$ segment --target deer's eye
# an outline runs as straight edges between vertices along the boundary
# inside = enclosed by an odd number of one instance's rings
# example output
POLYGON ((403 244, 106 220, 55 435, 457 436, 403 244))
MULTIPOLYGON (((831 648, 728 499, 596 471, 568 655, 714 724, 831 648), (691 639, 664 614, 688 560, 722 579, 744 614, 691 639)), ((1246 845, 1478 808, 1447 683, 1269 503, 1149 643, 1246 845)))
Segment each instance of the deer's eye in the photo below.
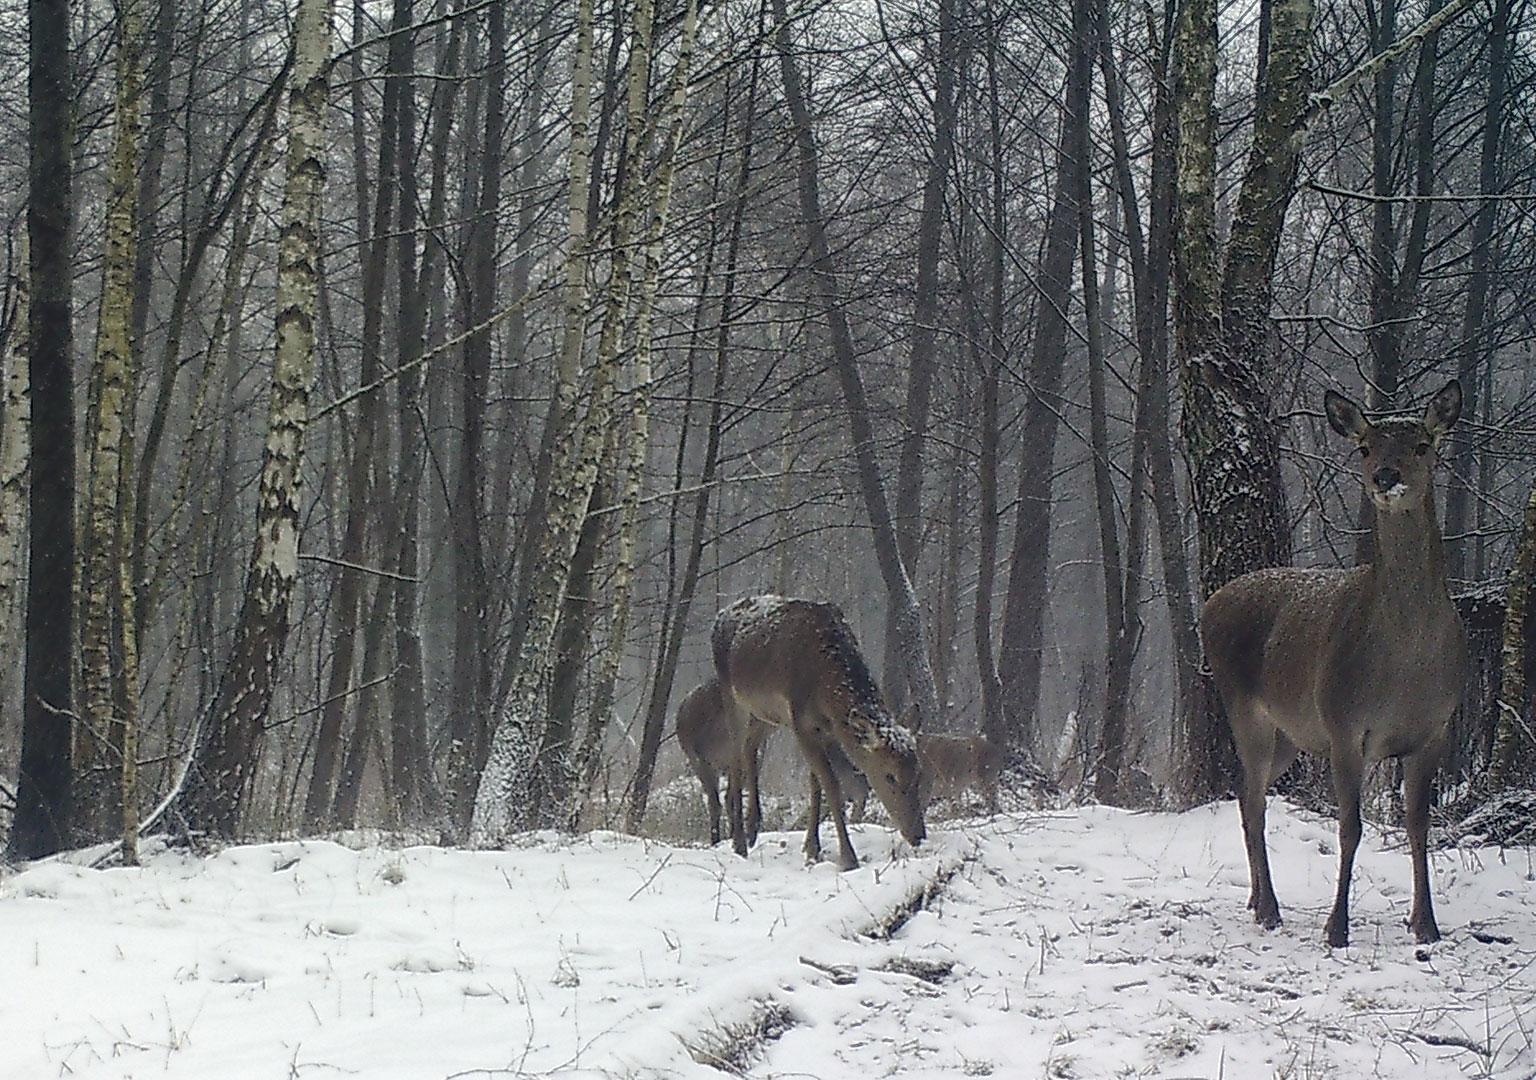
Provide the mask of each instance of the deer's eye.
POLYGON ((1430 444, 1426 443, 1420 443, 1415 448, 1415 454, 1422 457, 1427 454, 1431 448, 1430 444))

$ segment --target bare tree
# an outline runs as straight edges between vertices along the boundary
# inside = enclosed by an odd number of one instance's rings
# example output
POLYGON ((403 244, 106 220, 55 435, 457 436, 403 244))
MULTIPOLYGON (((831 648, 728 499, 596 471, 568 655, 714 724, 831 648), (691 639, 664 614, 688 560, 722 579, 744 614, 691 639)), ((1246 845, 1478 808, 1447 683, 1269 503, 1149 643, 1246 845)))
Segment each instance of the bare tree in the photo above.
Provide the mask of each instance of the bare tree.
POLYGON ((300 470, 314 362, 320 198, 325 179, 324 118, 328 87, 331 6, 329 0, 300 0, 294 30, 294 59, 289 101, 287 169, 282 212, 272 396, 258 497, 257 530, 231 655, 198 741, 178 809, 189 828, 218 836, 233 836, 239 827, 264 718, 268 712, 288 634, 290 609, 298 570, 300 470))
POLYGON ((72 301, 72 82, 70 60, 69 4, 64 0, 41 0, 30 5, 29 72, 29 192, 27 219, 31 279, 27 331, 31 401, 31 480, 29 490, 29 543, 23 687, 23 721, 19 779, 8 849, 14 858, 35 858, 58 851, 67 841, 71 825, 70 788, 72 764, 70 718, 74 707, 75 461, 72 301))

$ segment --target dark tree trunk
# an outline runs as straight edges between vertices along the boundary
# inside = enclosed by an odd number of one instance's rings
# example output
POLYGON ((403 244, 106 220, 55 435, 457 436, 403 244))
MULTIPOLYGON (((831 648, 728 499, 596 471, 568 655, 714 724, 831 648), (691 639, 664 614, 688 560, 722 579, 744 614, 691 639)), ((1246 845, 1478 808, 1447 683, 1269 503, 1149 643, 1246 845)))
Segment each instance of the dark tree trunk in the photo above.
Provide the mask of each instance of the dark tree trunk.
POLYGON ((1007 723, 1004 746, 1010 760, 1033 761, 1039 749, 1037 717, 1043 664, 1043 634, 1048 595, 1055 448, 1071 294, 1078 243, 1078 207, 1079 173, 1087 167, 1080 150, 1085 141, 1077 131, 1087 112, 1092 45, 1075 6, 1051 206, 1045 228, 1045 249, 1038 275, 1035 326, 1029 365, 1028 394, 1019 441, 1020 468, 1017 495, 1017 519, 1012 549, 998 663, 1007 723))
POLYGON ((72 90, 68 3, 64 0, 30 0, 29 129, 30 151, 28 217, 31 287, 29 323, 31 399, 30 569, 27 582, 21 759, 8 852, 15 858, 37 858, 61 850, 70 830, 71 731, 68 717, 74 711, 75 455, 72 337, 72 90))
MULTIPOLYGON (((909 376, 896 484, 895 521, 899 551, 909 574, 916 582, 922 547, 921 499, 925 446, 930 421, 932 388, 937 361, 937 337, 939 314, 939 274, 945 213, 945 196, 954 149, 954 132, 956 120, 955 85, 958 45, 955 8, 962 0, 939 0, 937 46, 934 55, 933 139, 927 155, 928 160, 916 238, 916 268, 909 376)), ((898 707, 906 700, 905 680, 896 677, 905 667, 900 663, 896 622, 900 608, 888 604, 885 689, 892 705, 898 707)))
POLYGON ((486 397, 491 365, 492 337, 490 328, 480 329, 495 310, 496 267, 503 133, 505 122, 506 46, 505 5, 492 4, 489 15, 483 150, 479 162, 479 200, 470 252, 468 322, 472 332, 464 347, 461 392, 462 442, 459 455, 454 506, 454 576, 457 601, 453 687, 454 714, 453 751, 450 780, 455 827, 460 831, 467 829, 480 774, 488 747, 488 719, 483 712, 488 695, 487 620, 489 584, 484 573, 486 564, 481 535, 486 397))
MULTIPOLYGON (((1463 413, 1474 416, 1479 413, 1480 369, 1488 363, 1491 346, 1489 314, 1493 267, 1496 255, 1493 239, 1500 203, 1492 198, 1479 202, 1473 221, 1465 306, 1458 343, 1457 374, 1466 396, 1463 413)), ((1492 194, 1500 192, 1499 156, 1507 93, 1512 0, 1495 0, 1489 30, 1488 82, 1483 115, 1477 191, 1492 194)), ((1449 539, 1448 577, 1455 579, 1468 577, 1470 544, 1466 535, 1473 520, 1472 495, 1477 468, 1476 446, 1468 431, 1464 427, 1453 433, 1446 507, 1446 534, 1449 539)))
POLYGON ((409 825, 421 824, 425 809, 424 793, 430 788, 431 770, 426 738, 424 658, 420 630, 419 544, 425 433, 420 421, 422 377, 419 370, 409 366, 424 353, 426 332, 426 291, 418 270, 416 243, 419 192, 416 167, 417 115, 414 84, 415 50, 413 0, 395 0, 388 68, 400 82, 396 156, 399 181, 398 224, 398 284, 400 300, 396 432, 400 450, 396 511, 398 515, 393 608, 396 672, 391 684, 391 784, 396 821, 409 825))

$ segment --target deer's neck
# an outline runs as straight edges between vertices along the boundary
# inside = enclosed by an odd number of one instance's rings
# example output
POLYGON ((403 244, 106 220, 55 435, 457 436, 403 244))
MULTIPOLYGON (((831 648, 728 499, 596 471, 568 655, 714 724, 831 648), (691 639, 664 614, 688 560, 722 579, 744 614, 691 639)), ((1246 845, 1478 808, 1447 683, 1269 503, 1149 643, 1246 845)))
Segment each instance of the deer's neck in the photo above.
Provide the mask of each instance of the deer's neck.
POLYGON ((1442 538, 1432 490, 1427 492, 1422 503, 1402 512, 1377 512, 1375 527, 1376 557, 1369 572, 1369 596, 1376 605, 1399 609, 1403 607, 1433 607, 1445 602, 1447 595, 1442 538))

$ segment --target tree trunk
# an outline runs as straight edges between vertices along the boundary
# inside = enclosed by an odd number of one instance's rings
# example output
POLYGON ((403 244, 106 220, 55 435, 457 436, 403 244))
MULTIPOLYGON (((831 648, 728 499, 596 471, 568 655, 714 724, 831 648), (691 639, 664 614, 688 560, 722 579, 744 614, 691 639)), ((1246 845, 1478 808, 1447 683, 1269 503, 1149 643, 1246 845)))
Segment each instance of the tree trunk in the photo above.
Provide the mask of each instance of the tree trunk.
POLYGON ((396 431, 399 449, 396 508, 398 519, 394 564, 393 609, 396 672, 391 684, 391 753, 390 768, 394 821, 407 826, 422 825, 431 772, 426 736, 425 669, 420 628, 419 543, 425 432, 417 415, 421 407, 422 375, 412 364, 425 352, 427 294, 418 271, 416 240, 419 190, 416 170, 417 116, 414 82, 415 42, 413 0, 394 0, 388 71, 401 82, 395 165, 399 177, 398 232, 398 288, 400 300, 396 431))
MULTIPOLYGON (((922 543, 921 497, 925 446, 930 419, 939 313, 939 271, 945 215, 945 197, 954 150, 954 132, 956 120, 955 83, 958 47, 955 7, 961 0, 938 0, 938 43, 934 52, 933 140, 928 148, 926 173, 916 236, 916 268, 909 376, 896 484, 895 522, 899 552, 910 577, 917 579, 922 543)), ((898 707, 905 699, 906 686, 897 684, 896 672, 906 670, 899 660, 899 634, 895 631, 901 606, 888 600, 886 690, 892 705, 898 707)))
MULTIPOLYGON (((29 247, 24 230, 14 256, 8 288, 10 306, 5 322, 9 328, 0 380, 0 649, 10 656, 19 651, 20 641, 12 636, 18 595, 14 587, 22 581, 24 563, 22 553, 26 523, 27 475, 31 451, 29 374, 30 262, 29 247)), ((0 710, 4 709, 6 684, 11 671, 0 671, 0 710)))
POLYGON ((142 155, 144 0, 125 0, 119 8, 112 151, 109 166, 103 287, 93 379, 88 508, 82 540, 85 550, 85 590, 82 629, 82 733, 77 742, 77 824, 82 839, 92 843, 117 833, 124 841, 124 863, 137 862, 137 810, 130 795, 135 779, 137 679, 131 576, 123 567, 132 560, 119 497, 130 486, 132 455, 130 398, 137 371, 132 332, 140 160, 142 155), (129 690, 120 702, 115 683, 121 678, 129 690))
POLYGON ((274 370, 270 417, 258 494, 256 538, 231 655, 205 725, 178 808, 188 828, 231 838, 238 828, 265 716, 269 709, 285 647, 298 560, 302 453, 314 363, 320 199, 325 177, 324 122, 329 80, 330 0, 300 0, 295 25, 295 55, 289 98, 289 145, 280 234, 274 370))
MULTIPOLYGON (((710 393, 710 413, 699 483, 693 501, 689 543, 683 573, 659 649, 643 722, 638 760, 626 812, 626 829, 636 834, 643 824, 688 620, 700 576, 711 495, 717 478, 722 436, 724 395, 732 330, 736 316, 739 258, 745 214, 750 198, 760 70, 758 57, 754 57, 749 76, 740 140, 740 163, 732 196, 732 214, 728 234, 719 315, 713 352, 714 362, 710 393)), ((589 792, 596 777, 598 741, 595 736, 585 754, 583 781, 589 792)), ((727 82, 725 114, 729 113, 730 87, 727 82)), ((700 289, 709 287, 707 272, 700 289)))
POLYGON ((1085 143, 1076 130, 1087 114, 1091 53, 1086 31, 1079 33, 1081 18, 1074 7, 1074 36, 1069 54, 1052 201, 1045 228, 1045 250, 1038 274, 1035 327, 1030 359, 1028 394, 1021 431, 1017 521, 1012 549, 999 663, 1007 725, 1004 746, 1009 760, 1033 763, 1038 749, 1037 713, 1042 674, 1044 621, 1047 608, 1055 444, 1070 302, 1079 231, 1077 205, 1078 173, 1087 167, 1079 148, 1085 143))
POLYGON ((821 204, 818 154, 797 60, 793 52, 785 0, 774 0, 774 12, 778 25, 776 40, 786 99, 794 128, 800 209, 812 258, 807 272, 831 338, 833 365, 840 384, 857 464, 858 479, 873 530, 875 551, 890 603, 896 610, 895 627, 918 713, 917 721, 939 717, 939 706, 919 604, 901 554, 876 455, 876 442, 866 395, 834 265, 821 204))
POLYGON ((993 644, 993 606, 998 542, 999 384, 1006 348, 1005 313, 1006 274, 1004 245, 1007 234, 1007 206, 1004 184, 1003 128, 997 67, 1000 27, 992 0, 988 0, 986 46, 988 168, 990 189, 987 259, 989 295, 985 354, 980 363, 980 388, 978 468, 978 571, 973 626, 973 635, 983 707, 982 731, 995 746, 1007 746, 1009 738, 993 644))
POLYGON ((68 840, 70 825, 71 736, 67 717, 74 711, 75 459, 72 313, 72 112, 74 96, 70 62, 69 5, 65 0, 33 0, 29 9, 29 174, 28 223, 31 287, 27 338, 30 350, 31 430, 30 539, 20 769, 8 851, 13 858, 37 858, 60 850, 68 840))
MULTIPOLYGON (((1466 399, 1462 412, 1477 416, 1480 369, 1488 363, 1491 348, 1489 311, 1495 253, 1493 238, 1501 202, 1496 198, 1480 200, 1473 220, 1465 306, 1459 334, 1457 371, 1466 399)), ((1483 113, 1477 191, 1494 196, 1501 190, 1499 159, 1506 104, 1512 16, 1512 0, 1494 0, 1489 31, 1488 83, 1483 113)), ((1473 519, 1472 488, 1477 467, 1475 443, 1466 429, 1453 433, 1446 507, 1446 534, 1449 539, 1448 575, 1452 580, 1467 578, 1469 565, 1467 532, 1473 519)))
MULTIPOLYGON (((488 585, 482 535, 483 453, 487 387, 490 375, 492 340, 489 327, 472 333, 464 345, 461 396, 463 438, 459 454, 453 514, 456 609, 453 696, 455 712, 450 778, 456 829, 467 828, 487 744, 486 706, 488 585)), ((478 216, 470 248, 468 319, 471 328, 485 325, 495 308, 497 238, 505 110, 506 52, 505 4, 493 4, 489 16, 483 150, 480 159, 478 216)))
MULTIPOLYGON (((330 670, 316 743, 316 753, 304 810, 304 826, 313 832, 328 823, 335 807, 345 802, 341 792, 333 791, 342 754, 342 732, 352 699, 351 692, 362 614, 366 607, 364 573, 376 504, 385 496, 377 477, 379 459, 387 459, 383 393, 373 392, 360 397, 347 478, 347 515, 339 555, 341 563, 334 601, 335 624, 330 670)), ((360 386, 372 386, 382 375, 383 310, 392 213, 397 200, 395 139, 397 134, 401 80, 386 69, 377 159, 377 181, 372 205, 358 203, 359 233, 365 220, 370 221, 363 260, 361 301, 362 317, 360 386)), ((363 159, 356 160, 353 168, 363 172, 363 159)), ((367 184, 359 184, 359 194, 366 194, 367 184)))
POLYGON ((1500 692, 1488 781, 1488 791, 1498 792, 1518 783, 1528 783, 1536 766, 1536 750, 1531 737, 1532 718, 1529 707, 1529 688, 1526 683, 1527 603, 1532 582, 1536 575, 1536 486, 1533 487, 1525 508, 1522 527, 1507 585, 1502 634, 1500 692))

